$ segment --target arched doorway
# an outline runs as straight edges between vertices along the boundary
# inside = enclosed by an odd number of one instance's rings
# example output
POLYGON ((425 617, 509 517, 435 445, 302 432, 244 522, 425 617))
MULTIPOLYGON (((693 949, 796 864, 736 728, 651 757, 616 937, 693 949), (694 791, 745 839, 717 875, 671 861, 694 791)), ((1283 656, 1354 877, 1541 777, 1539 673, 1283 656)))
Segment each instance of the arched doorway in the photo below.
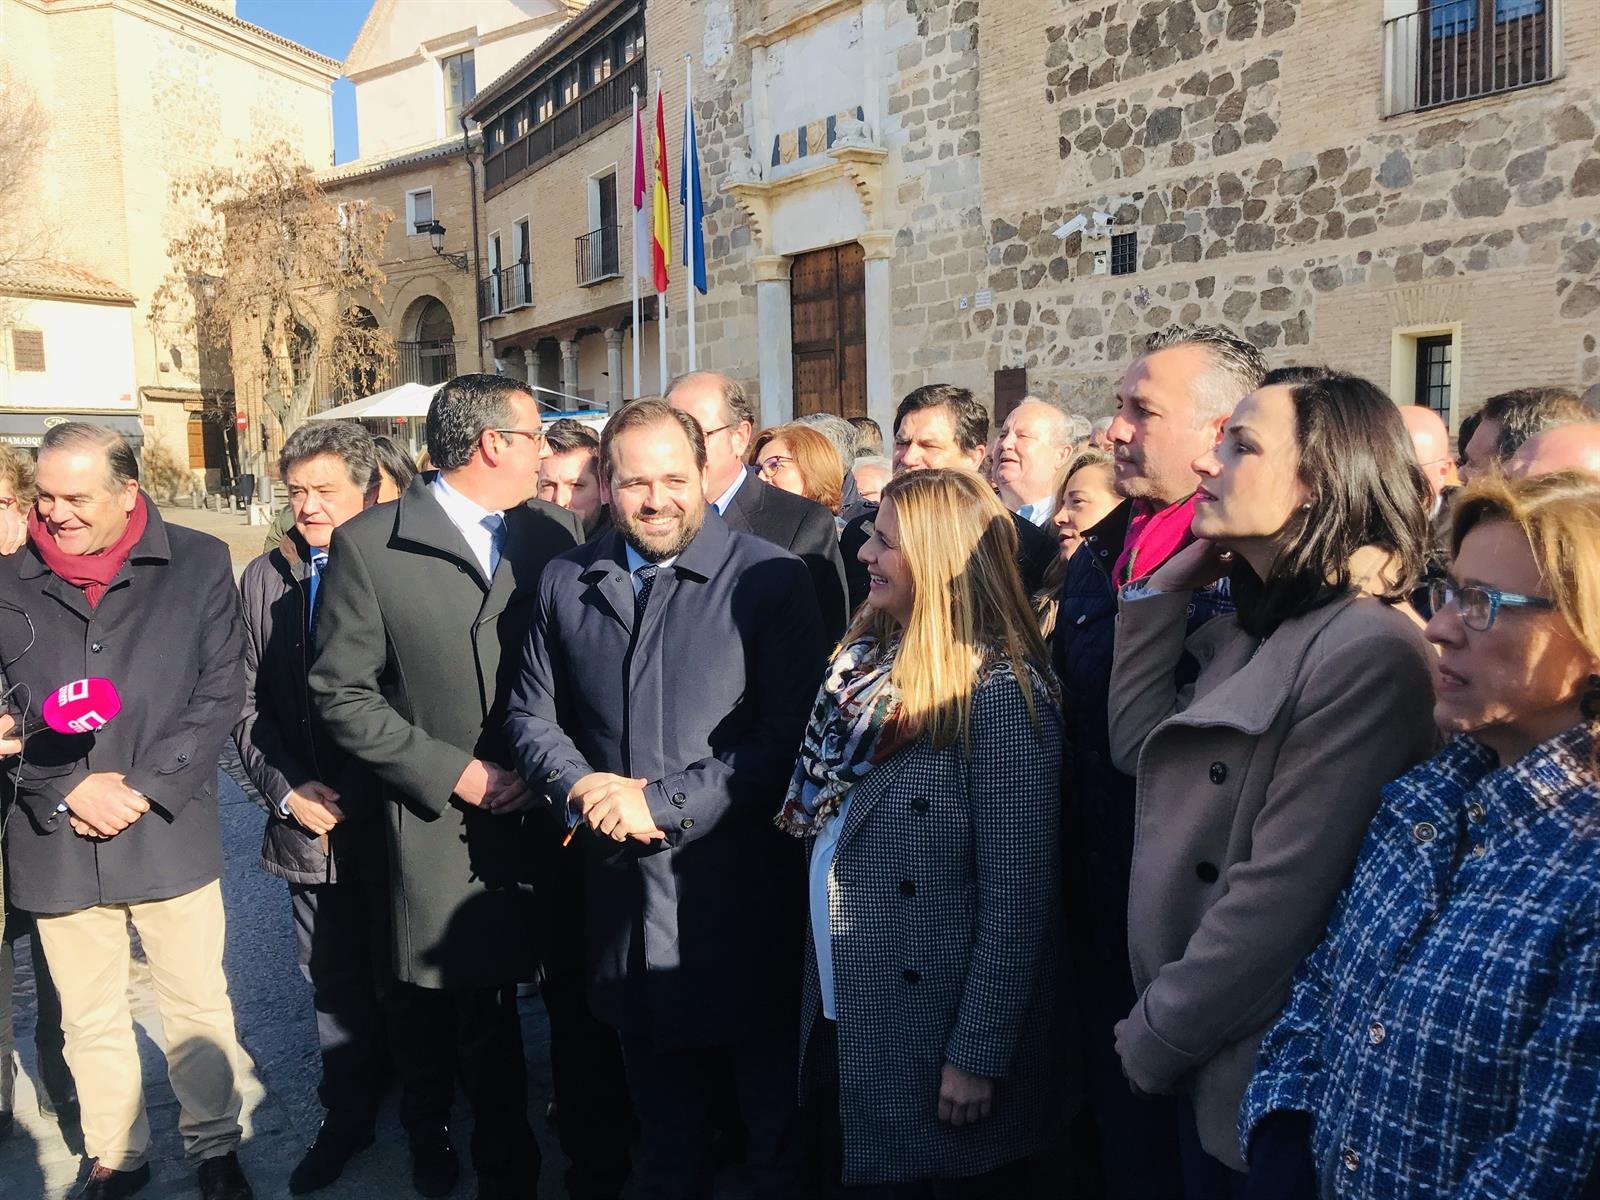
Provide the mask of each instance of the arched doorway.
POLYGON ((405 377, 427 385, 442 383, 456 375, 456 351, 454 326, 447 307, 437 298, 429 297, 422 301, 416 317, 414 341, 401 344, 400 369, 405 377))

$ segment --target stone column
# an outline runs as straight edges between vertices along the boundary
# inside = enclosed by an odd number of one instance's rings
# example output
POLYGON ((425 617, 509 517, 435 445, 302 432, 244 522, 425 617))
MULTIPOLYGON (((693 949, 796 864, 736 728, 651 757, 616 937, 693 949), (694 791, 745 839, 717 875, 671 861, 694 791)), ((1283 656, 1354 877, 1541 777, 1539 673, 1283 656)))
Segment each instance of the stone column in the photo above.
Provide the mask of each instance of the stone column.
MULTIPOLYGON (((578 393, 578 343, 576 338, 562 338, 559 342, 561 361, 561 391, 574 398, 578 393)), ((569 400, 563 400, 559 403, 561 408, 568 408, 573 402, 569 400)))
POLYGON ((499 360, 503 365, 505 374, 513 378, 519 379, 524 382, 537 382, 530 379, 527 357, 529 352, 524 348, 517 346, 510 346, 503 350, 499 360))
POLYGON ((607 367, 609 384, 607 402, 608 410, 614 413, 623 405, 625 394, 623 375, 623 353, 624 331, 620 329, 608 329, 603 332, 607 351, 607 367))
POLYGON ((791 288, 789 258, 779 255, 755 257, 754 264, 757 285, 758 355, 761 425, 774 426, 790 421, 794 416, 791 288))
POLYGON ((887 436, 892 437, 893 414, 896 406, 893 391, 893 366, 891 340, 893 317, 891 302, 891 263, 895 247, 895 234, 888 231, 862 233, 857 239, 864 249, 864 304, 866 347, 867 414, 878 422, 887 436))

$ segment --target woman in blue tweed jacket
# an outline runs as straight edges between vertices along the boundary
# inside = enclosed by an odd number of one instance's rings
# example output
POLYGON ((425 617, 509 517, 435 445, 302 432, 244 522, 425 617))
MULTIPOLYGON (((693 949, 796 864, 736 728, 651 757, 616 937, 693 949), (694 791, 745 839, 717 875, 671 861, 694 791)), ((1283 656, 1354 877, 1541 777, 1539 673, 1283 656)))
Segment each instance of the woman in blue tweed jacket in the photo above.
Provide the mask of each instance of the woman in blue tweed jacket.
POLYGON ((1433 1200, 1446 1197, 1562 1198, 1584 1196, 1600 1137, 1600 747, 1600 479, 1574 471, 1526 481, 1478 481, 1456 503, 1453 570, 1434 584, 1428 637, 1440 648, 1434 717, 1456 740, 1389 786, 1326 938, 1302 966, 1288 1008, 1264 1041, 1241 1115, 1241 1140, 1251 1157, 1251 1197, 1433 1200))
POLYGON ((779 825, 810 843, 810 925, 802 1001, 802 1087, 819 1175, 813 1194, 829 1194, 842 1185, 884 1184, 888 1195, 1018 1198, 1033 1195, 1027 1161, 1055 1128, 1064 1081, 1056 1030, 1059 707, 1043 644, 1015 567, 1016 534, 1009 516, 977 474, 925 469, 905 474, 886 487, 873 534, 859 554, 871 577, 869 594, 833 662, 818 698, 779 825))

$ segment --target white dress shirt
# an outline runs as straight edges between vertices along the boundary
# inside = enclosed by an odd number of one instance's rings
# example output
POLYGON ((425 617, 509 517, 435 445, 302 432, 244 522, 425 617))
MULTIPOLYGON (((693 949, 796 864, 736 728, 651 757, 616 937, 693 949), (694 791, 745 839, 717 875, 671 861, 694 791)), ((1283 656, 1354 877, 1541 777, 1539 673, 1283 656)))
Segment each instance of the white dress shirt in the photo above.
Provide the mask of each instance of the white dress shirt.
POLYGON ((1021 505, 1016 511, 1017 515, 1028 521, 1034 525, 1042 528, 1047 526, 1056 508, 1055 497, 1052 495, 1028 504, 1021 505))
POLYGON ((496 532, 504 529, 504 514, 486 509, 449 486, 440 473, 436 475, 430 485, 430 490, 450 521, 462 535, 483 570, 485 579, 492 579, 499 562, 501 539, 496 532))
POLYGON ((741 467, 733 482, 723 494, 711 503, 719 514, 724 516, 735 495, 746 480, 748 473, 748 468, 741 467))

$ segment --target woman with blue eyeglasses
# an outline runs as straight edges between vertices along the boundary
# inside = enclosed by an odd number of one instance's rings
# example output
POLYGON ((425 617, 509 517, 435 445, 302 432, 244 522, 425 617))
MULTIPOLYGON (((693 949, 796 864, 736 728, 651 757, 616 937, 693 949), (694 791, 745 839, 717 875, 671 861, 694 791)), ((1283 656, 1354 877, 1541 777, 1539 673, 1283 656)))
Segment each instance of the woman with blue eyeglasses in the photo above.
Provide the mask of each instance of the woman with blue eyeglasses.
POLYGON ((1428 638, 1439 648, 1433 716, 1452 741, 1438 754, 1390 784, 1323 943, 1301 967, 1288 1009, 1264 1040, 1241 1118, 1241 1143, 1251 1149, 1251 1197, 1298 1198, 1588 1197, 1600 1192, 1591 1182, 1600 1140, 1600 774, 1600 476, 1568 471, 1529 480, 1474 482, 1457 501, 1451 575, 1435 582, 1428 638))

